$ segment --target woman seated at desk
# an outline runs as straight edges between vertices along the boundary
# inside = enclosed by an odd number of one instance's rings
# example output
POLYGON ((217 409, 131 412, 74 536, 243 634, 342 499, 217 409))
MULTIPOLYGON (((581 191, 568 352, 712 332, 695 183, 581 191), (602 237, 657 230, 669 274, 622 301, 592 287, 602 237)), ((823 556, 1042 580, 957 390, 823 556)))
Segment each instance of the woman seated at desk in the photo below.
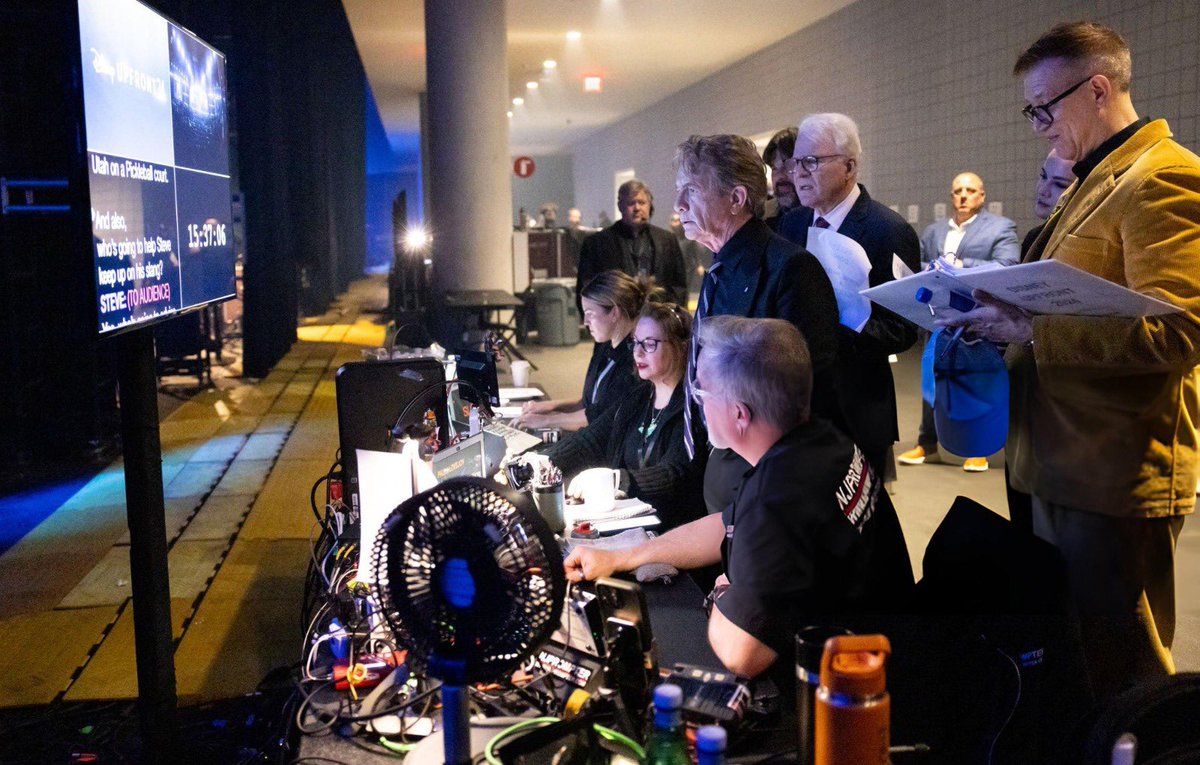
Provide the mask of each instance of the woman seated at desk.
POLYGON ((619 472, 619 489, 654 506, 665 530, 700 517, 704 512, 703 491, 704 455, 689 460, 683 439, 685 390, 682 381, 687 365, 692 318, 684 309, 670 303, 646 302, 630 339, 637 380, 621 377, 613 380, 611 391, 620 401, 584 428, 541 450, 569 477, 587 468, 608 467, 619 472))
POLYGON ((520 416, 512 424, 524 428, 558 428, 565 431, 576 431, 594 421, 607 409, 618 402, 628 387, 628 381, 634 370, 633 354, 627 341, 644 303, 655 297, 665 297, 665 291, 652 287, 650 282, 632 277, 620 271, 610 270, 596 275, 580 292, 584 321, 596 342, 585 378, 582 397, 571 400, 564 399, 524 403, 520 416))

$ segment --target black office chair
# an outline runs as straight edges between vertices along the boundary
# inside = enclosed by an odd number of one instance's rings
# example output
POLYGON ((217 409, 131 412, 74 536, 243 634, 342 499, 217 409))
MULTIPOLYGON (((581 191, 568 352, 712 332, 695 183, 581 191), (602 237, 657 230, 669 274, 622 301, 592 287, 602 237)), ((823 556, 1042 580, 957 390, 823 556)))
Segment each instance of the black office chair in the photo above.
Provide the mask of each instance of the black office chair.
POLYGON ((1064 731, 1073 729, 1091 706, 1076 623, 1071 615, 1064 562, 1054 546, 1012 527, 1008 520, 966 497, 958 497, 930 540, 923 558, 923 576, 916 586, 915 613, 909 624, 898 620, 888 633, 894 649, 889 664, 889 687, 893 692, 893 741, 905 743, 924 742, 932 748, 924 763, 1023 763, 1056 761, 1067 741, 1064 731))

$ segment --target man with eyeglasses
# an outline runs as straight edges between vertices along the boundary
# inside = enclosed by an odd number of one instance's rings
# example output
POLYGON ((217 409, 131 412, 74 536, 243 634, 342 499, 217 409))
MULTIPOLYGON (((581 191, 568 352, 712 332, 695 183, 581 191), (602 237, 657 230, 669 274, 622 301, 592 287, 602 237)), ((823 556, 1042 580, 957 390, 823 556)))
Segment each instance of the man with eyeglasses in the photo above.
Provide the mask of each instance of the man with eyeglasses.
MULTIPOLYGON (((911 565, 895 509, 861 450, 828 421, 810 416, 812 366, 805 341, 795 325, 780 319, 751 319, 726 315, 709 317, 699 325, 700 351, 693 395, 706 414, 709 438, 715 447, 732 449, 750 464, 731 505, 638 546, 618 551, 578 546, 563 562, 570 580, 596 579, 651 563, 666 563, 684 570, 721 563, 724 572, 709 598, 708 638, 715 654, 730 671, 747 678, 767 673, 783 689, 794 683, 794 632, 805 626, 856 617, 857 628, 880 629, 869 617, 905 610, 913 585, 911 565)), ((785 689, 783 699, 795 698, 785 689)))
POLYGON ((1131 55, 1119 33, 1092 21, 1056 25, 1020 55, 1013 72, 1023 79, 1026 118, 1062 159, 1071 160, 1076 179, 1023 259, 1052 258, 1182 308, 1180 313, 1150 317, 1032 316, 996 298, 978 293, 978 308, 947 324, 964 325, 971 334, 1008 344, 1012 402, 1007 455, 1013 487, 1032 494, 1034 533, 1059 547, 1066 561, 1070 585, 1080 616, 1090 678, 1099 697, 1109 697, 1133 682, 1166 675, 1174 671, 1170 650, 1174 632, 1174 547, 1184 519, 1195 507, 1200 396, 1196 368, 1200 361, 1200 158, 1173 141, 1165 121, 1139 118, 1130 97, 1131 55))
MULTIPOLYGON (((1011 219, 982 210, 987 197, 982 178, 974 172, 961 172, 952 180, 951 195, 955 214, 925 227, 920 239, 922 265, 926 266, 940 259, 947 259, 957 266, 970 269, 990 262, 1006 266, 1017 263, 1020 255, 1015 224, 1011 219)), ((921 403, 922 413, 916 446, 898 456, 900 464, 915 465, 941 462, 933 408, 923 397, 921 403)), ((984 472, 989 468, 987 455, 959 455, 965 458, 962 467, 965 472, 984 472)))
MULTIPOLYGON (((869 284, 875 286, 893 280, 898 270, 897 261, 912 272, 919 268, 920 247, 916 233, 900 215, 870 197, 865 187, 857 182, 862 153, 857 126, 847 115, 834 113, 812 114, 800 122, 792 157, 785 165, 802 206, 784 216, 778 234, 805 247, 810 227, 829 228, 861 244, 870 261, 869 284)), ((895 393, 889 356, 905 351, 917 341, 917 326, 878 305, 873 305, 870 317, 859 333, 839 325, 839 361, 837 389, 838 404, 849 434, 864 451, 877 471, 889 480, 894 473, 891 447, 899 439, 895 393)))

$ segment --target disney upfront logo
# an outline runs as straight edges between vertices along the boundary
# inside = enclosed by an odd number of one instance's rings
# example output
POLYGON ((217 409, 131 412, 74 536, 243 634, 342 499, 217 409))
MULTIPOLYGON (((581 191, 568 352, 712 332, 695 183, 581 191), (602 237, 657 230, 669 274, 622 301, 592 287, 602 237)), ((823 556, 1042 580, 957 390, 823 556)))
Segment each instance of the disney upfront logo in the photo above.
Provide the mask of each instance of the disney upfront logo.
POLYGON ((165 102, 167 98, 166 81, 162 78, 156 77, 136 69, 122 60, 114 66, 105 53, 92 48, 93 59, 92 63, 94 71, 100 76, 106 77, 112 82, 122 84, 148 94, 158 101, 165 102))

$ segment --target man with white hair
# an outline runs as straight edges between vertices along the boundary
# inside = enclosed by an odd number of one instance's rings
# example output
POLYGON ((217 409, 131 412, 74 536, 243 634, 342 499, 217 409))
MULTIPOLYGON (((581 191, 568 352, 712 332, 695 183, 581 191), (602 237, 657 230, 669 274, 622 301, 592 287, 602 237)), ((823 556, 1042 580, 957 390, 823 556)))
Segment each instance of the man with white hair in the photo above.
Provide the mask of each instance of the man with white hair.
MULTIPOLYGON (((779 234, 804 247, 810 227, 829 228, 861 244, 870 262, 869 283, 872 287, 894 279, 897 259, 913 272, 919 268, 920 246, 916 233, 899 214, 869 197, 866 188, 857 182, 862 153, 857 126, 847 115, 832 113, 811 114, 800 122, 792 158, 785 163, 802 207, 787 213, 779 227, 779 234)), ((888 356, 905 351, 917 341, 916 326, 880 305, 873 305, 870 317, 859 333, 839 326, 839 366, 837 391, 841 412, 851 436, 881 475, 891 475, 890 448, 899 439, 895 393, 888 356)))
POLYGON ((860 449, 828 421, 810 417, 812 367, 805 341, 797 328, 785 320, 720 316, 707 317, 699 326, 700 351, 694 394, 703 408, 713 446, 735 450, 750 466, 730 506, 633 548, 613 551, 579 546, 563 562, 570 580, 594 579, 656 561, 687 569, 722 563, 724 571, 709 597, 708 638, 715 654, 730 671, 751 678, 771 669, 771 678, 786 685, 793 671, 794 634, 801 627, 840 617, 888 613, 904 608, 914 580, 899 520, 886 492, 860 449))

